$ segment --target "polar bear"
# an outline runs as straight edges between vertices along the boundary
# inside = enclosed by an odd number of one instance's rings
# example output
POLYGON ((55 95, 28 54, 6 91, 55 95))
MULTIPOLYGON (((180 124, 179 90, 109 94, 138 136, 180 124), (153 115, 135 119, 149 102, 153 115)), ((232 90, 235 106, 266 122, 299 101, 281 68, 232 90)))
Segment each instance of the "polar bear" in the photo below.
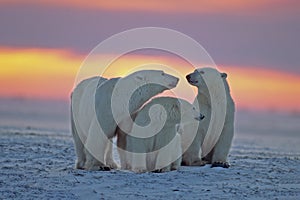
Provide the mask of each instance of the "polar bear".
POLYGON ((74 90, 71 97, 71 123, 77 158, 76 164, 76 168, 92 170, 108 170, 112 167, 116 166, 112 158, 112 149, 110 139, 115 135, 117 124, 125 118, 137 110, 147 101, 152 97, 166 90, 176 87, 179 80, 178 78, 165 73, 160 70, 142 70, 133 73, 123 78, 114 78, 107 80, 101 77, 93 78, 81 82, 74 90))
POLYGON ((142 108, 138 112, 134 114, 134 124, 131 124, 126 121, 121 122, 127 125, 122 131, 119 127, 117 131, 118 136, 118 140, 117 140, 121 162, 122 169, 127 169, 136 172, 144 172, 149 171, 164 172, 178 169, 181 163, 181 157, 182 153, 181 144, 181 133, 177 125, 186 121, 194 121, 203 119, 203 117, 197 109, 191 104, 184 100, 170 97, 159 97, 153 99, 142 108))
POLYGON ((198 106, 205 118, 199 127, 197 135, 194 141, 187 151, 184 154, 182 164, 185 165, 199 165, 203 164, 202 159, 214 167, 222 167, 227 168, 231 165, 227 162, 227 158, 231 146, 234 133, 234 121, 235 105, 230 93, 230 89, 227 80, 227 73, 221 73, 215 69, 211 68, 200 68, 191 73, 186 76, 187 81, 192 85, 198 87, 198 94, 193 104, 198 106), (194 155, 200 155, 198 157, 194 155))

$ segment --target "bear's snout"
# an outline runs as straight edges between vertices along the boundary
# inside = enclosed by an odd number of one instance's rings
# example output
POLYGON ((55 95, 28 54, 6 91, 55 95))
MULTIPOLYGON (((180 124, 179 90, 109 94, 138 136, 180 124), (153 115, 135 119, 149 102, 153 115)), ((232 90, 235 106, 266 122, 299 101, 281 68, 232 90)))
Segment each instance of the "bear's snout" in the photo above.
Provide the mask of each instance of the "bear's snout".
POLYGON ((186 78, 189 83, 193 85, 193 84, 197 84, 199 82, 197 80, 193 80, 193 79, 191 74, 187 74, 189 75, 186 75, 186 78))

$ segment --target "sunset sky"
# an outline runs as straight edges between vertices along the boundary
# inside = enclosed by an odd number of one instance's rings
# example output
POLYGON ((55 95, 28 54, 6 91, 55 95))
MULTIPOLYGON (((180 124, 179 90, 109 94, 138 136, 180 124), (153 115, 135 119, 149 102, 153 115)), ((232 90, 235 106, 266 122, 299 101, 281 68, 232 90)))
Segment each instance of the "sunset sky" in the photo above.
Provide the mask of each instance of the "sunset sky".
MULTIPOLYGON (((69 100, 70 91, 73 87, 77 72, 85 58, 94 47, 104 40, 113 35, 126 30, 139 27, 162 27, 177 30, 193 38, 205 48, 217 65, 219 70, 227 73, 233 96, 239 109, 293 111, 300 111, 300 1, 294 0, 252 0, 198 1, 194 0, 182 1, 137 1, 110 1, 48 0, 43 1, 33 0, 24 1, 18 0, 0 0, 0 98, 17 98, 40 99, 69 100)), ((148 54, 136 52, 133 54, 124 56, 112 64, 106 73, 106 77, 120 76, 126 74, 132 67, 152 63, 156 63, 168 66, 180 72, 183 77, 193 70, 193 66, 180 57, 159 52, 148 54)), ((192 101, 194 94, 188 93, 185 88, 190 87, 182 77, 177 89, 180 96, 192 101)), ((99 55, 99 61, 105 55, 99 55)))

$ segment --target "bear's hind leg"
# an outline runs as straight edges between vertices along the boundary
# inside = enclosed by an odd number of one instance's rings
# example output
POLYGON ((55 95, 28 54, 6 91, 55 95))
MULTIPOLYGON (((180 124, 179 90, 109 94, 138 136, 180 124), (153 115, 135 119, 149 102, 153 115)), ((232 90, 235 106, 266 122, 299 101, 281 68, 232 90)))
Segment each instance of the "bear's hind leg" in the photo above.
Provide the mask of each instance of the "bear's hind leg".
POLYGON ((118 169, 118 165, 114 162, 113 155, 113 141, 111 138, 109 141, 108 139, 107 150, 105 156, 106 165, 111 168, 114 169, 118 169))
POLYGON ((109 167, 104 164, 105 162, 105 151, 107 147, 108 142, 109 142, 107 137, 106 136, 101 130, 102 130, 99 126, 98 122, 96 118, 94 118, 92 122, 90 127, 88 136, 86 140, 85 146, 86 162, 84 168, 88 170, 110 170, 110 167, 109 167))
POLYGON ((84 146, 83 142, 80 138, 77 131, 73 117, 73 113, 71 108, 71 130, 74 142, 74 146, 77 158, 75 165, 75 168, 78 169, 84 169, 84 165, 86 161, 86 159, 84 151, 84 146))

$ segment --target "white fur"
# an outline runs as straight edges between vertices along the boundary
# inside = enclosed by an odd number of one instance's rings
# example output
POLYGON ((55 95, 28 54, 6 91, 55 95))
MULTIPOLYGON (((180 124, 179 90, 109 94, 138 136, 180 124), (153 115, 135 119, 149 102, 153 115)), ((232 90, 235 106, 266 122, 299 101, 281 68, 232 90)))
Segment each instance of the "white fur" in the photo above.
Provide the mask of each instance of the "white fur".
POLYGON ((137 172, 156 171, 163 172, 178 169, 181 163, 181 156, 182 152, 181 143, 181 138, 180 123, 184 121, 196 121, 200 114, 191 104, 184 100, 168 97, 161 97, 153 99, 135 114, 134 124, 130 125, 126 119, 123 123, 127 124, 127 130, 123 129, 123 131, 118 128, 118 145, 124 149, 124 150, 119 151, 121 160, 121 167, 124 169, 128 169, 137 172))
POLYGON ((199 144, 198 146, 198 141, 201 141, 201 135, 196 133, 201 132, 203 132, 202 122, 196 121, 191 121, 180 125, 181 130, 182 134, 181 139, 183 152, 182 159, 183 164, 186 165, 193 166, 191 165, 200 166, 204 164, 204 163, 201 159, 201 149, 199 144))
POLYGON ((234 130, 234 116, 235 108, 234 103, 231 97, 229 87, 226 79, 227 75, 223 74, 212 68, 200 68, 187 76, 188 82, 198 88, 198 94, 194 102, 194 105, 198 105, 201 113, 205 115, 205 119, 202 121, 196 137, 193 143, 183 155, 183 163, 186 165, 198 165, 198 163, 202 163, 200 159, 204 157, 210 163, 226 163, 228 154, 231 146, 234 130), (201 157, 195 159, 194 155, 201 155, 201 157))
POLYGON ((143 70, 131 74, 123 78, 117 78, 106 80, 99 77, 89 79, 81 82, 74 90, 72 96, 72 113, 71 118, 72 126, 72 130, 77 157, 76 168, 93 169, 100 169, 107 166, 112 168, 116 167, 111 154, 112 153, 111 138, 115 136, 117 124, 121 119, 129 116, 138 109, 153 96, 162 92, 167 89, 175 87, 179 79, 157 70, 143 70), (113 116, 111 108, 118 107, 116 111, 117 116, 113 116), (133 98, 130 101, 132 105, 129 105, 129 98, 133 98), (113 98, 118 100, 113 103, 113 98), (156 82, 158 85, 151 84, 156 82), (128 96, 129 93, 134 96, 128 96), (137 89, 135 92, 132 88, 137 89), (144 85, 148 86, 140 87, 144 85))
POLYGON ((76 164, 75 168, 83 169, 86 161, 86 157, 84 147, 88 135, 88 131, 91 125, 92 119, 94 119, 96 115, 94 107, 95 98, 94 98, 97 85, 107 80, 107 79, 100 77, 94 77, 84 80, 79 84, 77 86, 72 93, 71 110, 72 131, 74 142, 77 158, 76 164))

